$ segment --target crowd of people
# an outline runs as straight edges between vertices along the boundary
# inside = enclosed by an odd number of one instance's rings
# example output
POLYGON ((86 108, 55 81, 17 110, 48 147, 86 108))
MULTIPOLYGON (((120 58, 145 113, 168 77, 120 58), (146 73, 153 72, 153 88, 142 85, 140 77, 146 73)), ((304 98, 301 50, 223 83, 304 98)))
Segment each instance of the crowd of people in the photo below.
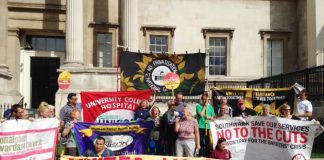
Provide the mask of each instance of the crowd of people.
MULTIPOLYGON (((231 159, 231 152, 226 149, 226 138, 219 138, 214 149, 213 148, 210 129, 210 121, 227 119, 233 117, 240 117, 245 118, 251 116, 256 116, 257 112, 245 106, 244 99, 239 99, 236 106, 229 106, 226 96, 221 97, 219 105, 214 105, 210 100, 207 91, 201 97, 201 102, 196 107, 196 113, 191 113, 188 106, 183 100, 183 93, 177 93, 175 99, 167 101, 168 110, 162 114, 159 107, 154 106, 155 98, 151 101, 144 100, 139 103, 139 106, 134 115, 136 120, 149 120, 154 122, 154 128, 150 135, 150 139, 148 143, 148 154, 155 155, 163 155, 185 157, 190 157, 199 156, 224 159, 231 159)), ((81 112, 82 108, 75 93, 70 93, 67 97, 68 103, 60 109, 58 120, 60 120, 60 132, 59 141, 60 145, 64 145, 66 149, 65 154, 73 156, 87 156, 99 157, 114 156, 113 152, 105 146, 105 138, 99 137, 95 140, 94 145, 92 150, 88 150, 84 155, 79 154, 77 148, 77 144, 71 133, 75 123, 82 121, 81 112)), ((300 92, 296 110, 292 114, 291 107, 287 104, 283 104, 279 109, 281 117, 290 119, 303 120, 309 120, 312 116, 312 104, 307 100, 308 92, 304 90, 300 92)), ((12 119, 25 119, 34 120, 27 115, 26 110, 20 104, 16 104, 11 107, 11 111, 9 115, 5 115, 5 119, 1 120, 1 122, 12 119)), ((42 101, 38 109, 39 118, 48 118, 55 117, 54 106, 42 101)), ((270 106, 264 103, 262 116, 273 116, 270 112, 270 106)))

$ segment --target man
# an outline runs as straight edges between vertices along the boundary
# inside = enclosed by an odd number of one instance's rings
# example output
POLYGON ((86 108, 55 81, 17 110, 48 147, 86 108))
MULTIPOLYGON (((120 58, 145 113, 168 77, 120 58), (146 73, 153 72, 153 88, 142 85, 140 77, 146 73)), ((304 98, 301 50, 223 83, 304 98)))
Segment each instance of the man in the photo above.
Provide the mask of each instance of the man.
POLYGON ((25 113, 23 106, 19 104, 14 104, 11 108, 11 117, 10 115, 9 119, 22 119, 24 115, 24 111, 25 113))
POLYGON ((223 104, 227 105, 227 107, 228 111, 227 111, 229 116, 232 117, 233 115, 233 111, 232 107, 228 104, 228 100, 226 96, 222 96, 220 100, 220 104, 218 109, 217 107, 217 111, 216 109, 215 112, 216 110, 218 115, 220 113, 220 109, 223 104))
POLYGON ((210 138, 210 121, 213 121, 215 116, 215 112, 213 107, 209 102, 208 92, 204 92, 204 93, 201 98, 202 103, 197 105, 196 108, 197 118, 199 127, 200 143, 201 148, 199 152, 200 152, 200 156, 207 157, 209 157, 213 149, 210 138))
POLYGON ((180 92, 176 94, 175 104, 176 106, 176 111, 179 112, 183 112, 183 110, 187 105, 187 104, 183 102, 183 94, 180 92))
POLYGON ((76 109, 74 108, 78 109, 81 113, 82 108, 80 104, 77 104, 77 101, 78 99, 75 93, 69 93, 67 97, 68 102, 67 103, 60 111, 60 113, 61 125, 64 126, 64 124, 70 120, 70 111, 71 113, 72 109, 76 109))
POLYGON ((84 156, 89 157, 107 157, 114 156, 114 152, 111 150, 107 148, 106 148, 105 144, 105 140, 104 138, 99 136, 99 137, 96 138, 94 146, 94 151, 93 149, 89 150, 86 151, 84 156))
POLYGON ((243 99, 239 99, 237 105, 238 105, 238 109, 234 112, 233 116, 236 117, 242 117, 244 118, 249 116, 253 116, 257 115, 256 111, 255 111, 252 109, 248 108, 244 105, 244 101, 243 99))
POLYGON ((219 114, 217 115, 216 119, 221 120, 231 118, 231 116, 230 116, 228 111, 229 111, 228 107, 230 107, 226 104, 222 104, 219 110, 219 114))
POLYGON ((163 115, 160 124, 160 141, 162 146, 164 150, 164 154, 170 156, 175 156, 175 144, 177 137, 177 136, 174 129, 175 127, 176 115, 174 114, 176 109, 175 101, 173 100, 169 100, 167 104, 168 105, 168 109, 163 115))
POLYGON ((299 118, 299 119, 304 121, 309 119, 312 115, 312 112, 313 108, 311 102, 307 100, 308 96, 309 95, 307 90, 303 89, 305 90, 303 90, 299 93, 299 97, 296 110, 295 109, 295 113, 294 116, 299 118))

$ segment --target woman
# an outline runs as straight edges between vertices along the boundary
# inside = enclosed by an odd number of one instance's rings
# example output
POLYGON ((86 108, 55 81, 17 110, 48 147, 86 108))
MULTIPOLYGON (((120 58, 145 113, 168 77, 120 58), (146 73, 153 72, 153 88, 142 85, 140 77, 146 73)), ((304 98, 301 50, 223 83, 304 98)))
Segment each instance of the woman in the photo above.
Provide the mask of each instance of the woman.
POLYGON ((200 144, 201 148, 200 152, 200 156, 207 157, 209 157, 211 152, 213 149, 212 144, 211 146, 210 131, 210 126, 209 122, 210 120, 214 120, 215 114, 213 106, 209 104, 208 92, 206 92, 201 96, 202 103, 197 105, 196 107, 196 111, 198 119, 199 128, 200 136, 200 144))
POLYGON ((41 102, 39 106, 37 112, 38 110, 39 118, 49 118, 50 114, 50 110, 48 104, 49 103, 47 103, 43 101, 44 102, 41 102))
POLYGON ((226 139, 224 138, 220 138, 219 140, 218 138, 217 144, 214 151, 212 152, 211 157, 211 158, 220 159, 229 159, 233 157, 231 157, 231 153, 228 149, 224 148, 226 147, 226 139))
POLYGON ((148 100, 143 100, 139 103, 139 107, 138 108, 135 112, 135 120, 141 119, 142 120, 147 120, 150 116, 149 112, 151 107, 152 106, 154 105, 156 97, 154 93, 153 99, 150 103, 148 100))
POLYGON ((77 152, 76 143, 71 133, 72 130, 74 126, 74 123, 79 122, 80 118, 80 111, 77 109, 73 109, 70 113, 70 121, 68 121, 65 125, 65 127, 62 133, 63 138, 64 137, 67 137, 66 149, 67 155, 76 156, 77 156, 77 152))
POLYGON ((180 121, 180 117, 177 117, 176 120, 175 128, 175 132, 178 133, 178 137, 176 141, 176 156, 181 157, 193 157, 195 152, 195 151, 200 149, 200 144, 198 123, 197 120, 192 117, 188 109, 186 107, 182 110, 184 111, 184 115, 182 119, 180 121))
POLYGON ((49 116, 50 118, 54 118, 55 116, 55 106, 51 105, 48 105, 49 109, 49 114, 50 112, 49 116))
POLYGON ((149 118, 149 114, 150 106, 148 100, 142 100, 139 104, 139 106, 137 110, 135 112, 135 120, 141 119, 143 120, 147 120, 149 118))
POLYGON ((262 116, 273 117, 273 116, 270 112, 270 105, 268 104, 264 104, 262 110, 263 108, 263 111, 262 116))
POLYGON ((160 118, 161 120, 160 114, 160 110, 157 106, 153 106, 150 111, 150 118, 149 116, 148 120, 152 120, 154 122, 155 126, 152 132, 151 131, 150 140, 151 138, 150 145, 150 153, 153 155, 161 155, 162 150, 161 148, 160 139, 159 141, 160 133, 160 118))
POLYGON ((293 119, 298 120, 298 117, 296 117, 292 115, 291 114, 291 107, 287 104, 282 104, 284 105, 280 106, 279 111, 281 115, 280 116, 280 117, 289 119, 293 119))

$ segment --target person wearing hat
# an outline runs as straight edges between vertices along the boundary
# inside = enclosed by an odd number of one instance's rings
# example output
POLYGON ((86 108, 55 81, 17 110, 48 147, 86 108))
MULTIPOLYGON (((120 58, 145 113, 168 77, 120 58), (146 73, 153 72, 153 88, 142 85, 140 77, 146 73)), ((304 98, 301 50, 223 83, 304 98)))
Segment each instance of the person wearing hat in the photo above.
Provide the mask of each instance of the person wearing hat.
POLYGON ((244 118, 249 116, 253 116, 257 115, 256 111, 255 111, 252 109, 246 107, 244 103, 244 99, 239 99, 237 105, 237 109, 234 113, 233 116, 236 117, 240 117, 244 118))

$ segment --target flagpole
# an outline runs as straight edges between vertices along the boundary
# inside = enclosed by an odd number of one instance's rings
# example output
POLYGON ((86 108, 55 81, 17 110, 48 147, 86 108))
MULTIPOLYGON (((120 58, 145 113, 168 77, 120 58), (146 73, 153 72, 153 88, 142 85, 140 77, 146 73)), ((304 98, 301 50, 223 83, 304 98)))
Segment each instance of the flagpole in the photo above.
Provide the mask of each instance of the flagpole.
POLYGON ((119 74, 119 65, 120 67, 119 61, 120 61, 119 57, 120 53, 119 54, 120 50, 119 46, 117 46, 116 49, 117 53, 116 58, 116 65, 117 63, 116 68, 116 75, 117 89, 117 93, 119 90, 119 82, 118 78, 119 74))
POLYGON ((208 131, 208 118, 207 120, 208 112, 208 102, 207 105, 205 103, 206 107, 205 118, 205 134, 207 137, 208 131))

